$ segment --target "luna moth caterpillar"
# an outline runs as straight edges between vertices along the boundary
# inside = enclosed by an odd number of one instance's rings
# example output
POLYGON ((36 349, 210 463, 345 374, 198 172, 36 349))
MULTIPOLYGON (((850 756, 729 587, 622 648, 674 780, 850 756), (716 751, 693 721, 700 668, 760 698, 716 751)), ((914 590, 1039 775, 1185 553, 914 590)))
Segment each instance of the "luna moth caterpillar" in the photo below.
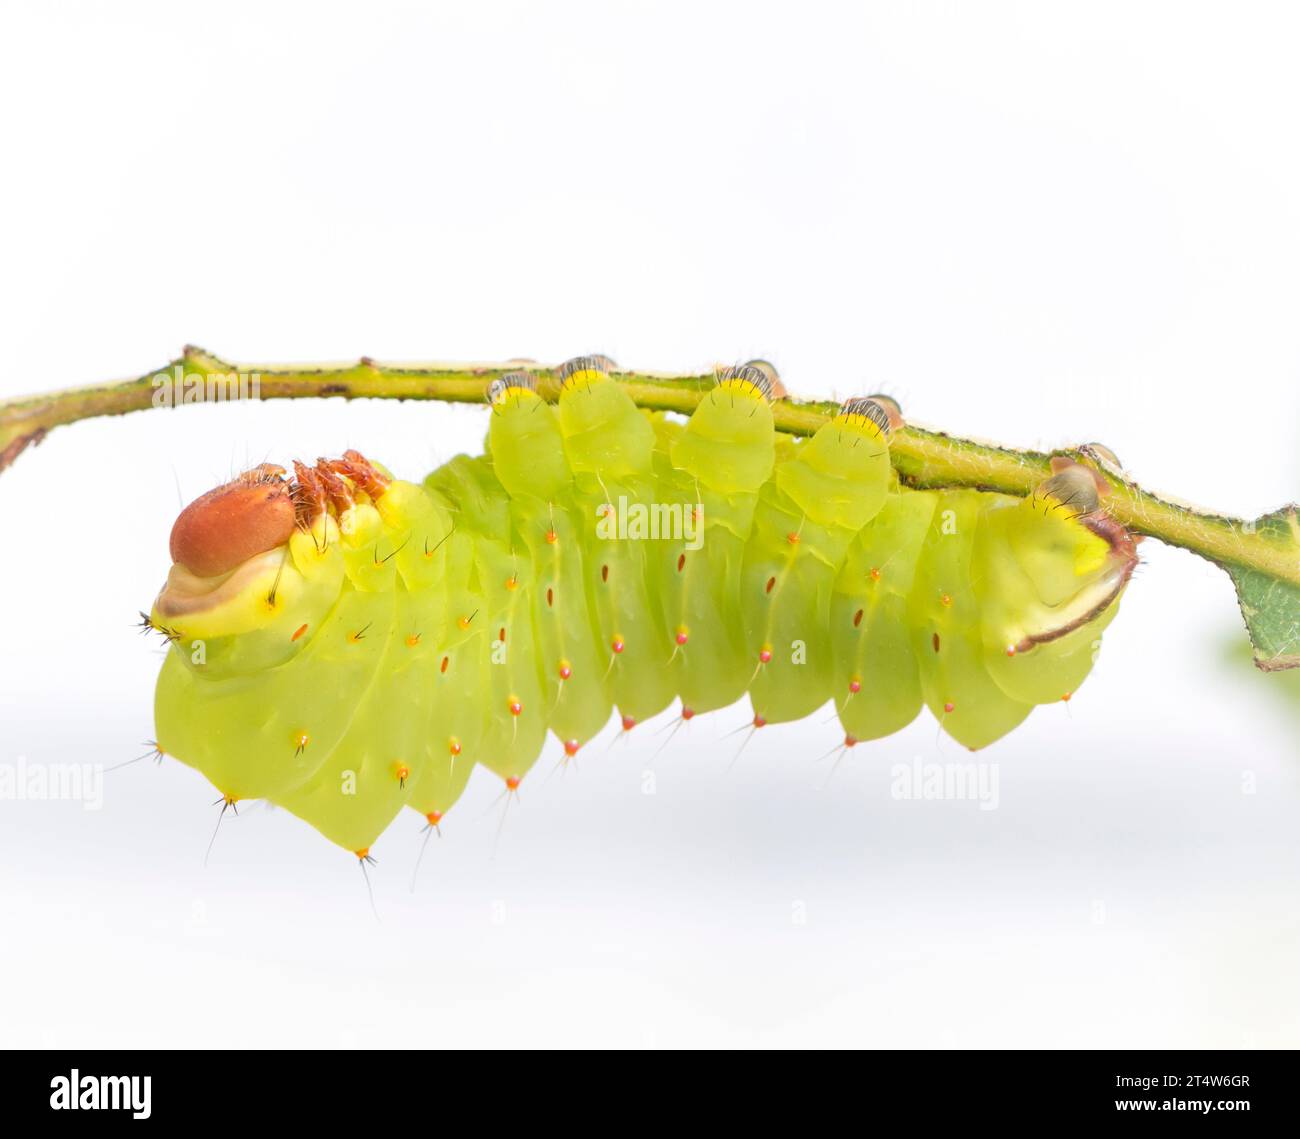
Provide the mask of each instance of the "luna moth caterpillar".
POLYGON ((171 642, 155 692, 158 749, 203 772, 227 803, 266 798, 361 858, 404 806, 436 825, 457 800, 477 764, 517 789, 552 733, 571 756, 618 714, 625 730, 679 702, 683 719, 749 697, 754 725, 802 719, 833 700, 848 745, 898 732, 927 706, 950 737, 975 750, 1012 731, 1036 705, 1068 699, 1086 677, 1136 561, 1134 537, 1102 509, 1103 478, 1066 459, 1026 498, 968 489, 914 490, 900 483, 888 453, 899 410, 884 398, 852 398, 807 440, 776 432, 771 405, 781 393, 773 369, 760 361, 724 370, 685 422, 638 408, 600 356, 565 364, 557 401, 547 403, 526 371, 493 381, 485 454, 457 456, 415 485, 354 451, 292 470, 262 464, 183 509, 171 533, 172 568, 146 622, 171 642))

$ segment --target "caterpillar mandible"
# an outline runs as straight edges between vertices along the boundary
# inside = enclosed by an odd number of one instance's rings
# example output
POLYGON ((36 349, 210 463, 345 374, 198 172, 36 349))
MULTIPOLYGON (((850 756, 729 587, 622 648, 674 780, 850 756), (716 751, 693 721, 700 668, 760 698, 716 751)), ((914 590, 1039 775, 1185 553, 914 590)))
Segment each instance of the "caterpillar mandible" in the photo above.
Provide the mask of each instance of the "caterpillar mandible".
POLYGON ((526 371, 493 382, 485 454, 456 456, 416 486, 354 451, 292 472, 266 463, 190 503, 174 523, 169 576, 146 621, 171 642, 155 693, 157 748, 204 773, 227 803, 267 798, 361 858, 405 805, 437 825, 480 764, 517 789, 552 733, 571 756, 618 714, 625 730, 679 702, 684 719, 750 697, 754 725, 801 719, 833 700, 849 746, 901 730, 927 706, 950 737, 977 750, 1015 728, 1036 705, 1069 698, 1086 677, 1136 561, 1135 538, 1102 509, 1102 476, 1063 459, 1028 498, 971 490, 915 490, 901 484, 888 455, 899 409, 884 397, 851 399, 807 440, 776 432, 771 401, 784 395, 772 367, 760 361, 720 370, 713 387, 684 422, 637 408, 605 357, 586 356, 562 366, 558 399, 547 402, 526 371))

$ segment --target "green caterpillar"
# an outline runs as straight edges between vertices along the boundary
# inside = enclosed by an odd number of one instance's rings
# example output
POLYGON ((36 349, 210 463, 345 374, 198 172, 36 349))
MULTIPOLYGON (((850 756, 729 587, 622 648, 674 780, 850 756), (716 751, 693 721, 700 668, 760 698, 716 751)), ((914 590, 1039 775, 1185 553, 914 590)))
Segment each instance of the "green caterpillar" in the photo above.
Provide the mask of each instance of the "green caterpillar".
POLYGON ((803 718, 833 699, 849 745, 898 732, 928 706, 948 735, 975 750, 1020 724, 1035 705, 1069 698, 1086 676, 1136 560, 1132 537, 1101 510, 1099 476, 1066 462, 1027 499, 967 490, 914 490, 900 484, 888 457, 897 411, 885 399, 852 399, 809 439, 798 441, 773 430, 774 372, 759 362, 725 370, 685 423, 638 409, 602 357, 581 357, 563 366, 557 403, 545 402, 528 373, 513 373, 492 384, 486 454, 456 457, 415 486, 353 452, 294 472, 264 465, 190 504, 172 529, 172 569, 147 621, 172 642, 155 694, 158 749, 202 771, 227 801, 270 799, 361 858, 404 805, 437 825, 481 764, 515 789, 538 758, 549 731, 570 755, 603 729, 616 708, 625 730, 679 702, 683 719, 750 695, 754 726, 803 718))

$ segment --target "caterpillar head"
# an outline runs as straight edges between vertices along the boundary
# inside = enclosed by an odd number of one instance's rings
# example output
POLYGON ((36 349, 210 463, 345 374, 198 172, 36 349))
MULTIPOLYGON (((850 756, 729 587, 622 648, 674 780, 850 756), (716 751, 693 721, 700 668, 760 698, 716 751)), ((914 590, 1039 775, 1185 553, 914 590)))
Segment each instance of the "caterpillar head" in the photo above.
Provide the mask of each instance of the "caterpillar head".
MULTIPOLYGON (((148 622, 184 648, 202 644, 194 663, 211 673, 279 663, 301 649, 338 595, 346 572, 358 589, 383 588, 397 570, 391 558, 378 557, 381 540, 399 533, 406 522, 403 497, 383 470, 351 450, 340 459, 319 461, 314 468, 295 462, 295 479, 286 479, 284 469, 265 463, 206 493, 187 506, 174 523, 170 541, 172 565, 148 622)), ((429 501, 417 488, 411 488, 420 503, 429 501)))
POLYGON ((199 577, 213 577, 231 572, 247 560, 287 541, 295 526, 296 512, 291 488, 284 478, 284 468, 271 464, 262 464, 209 491, 183 509, 173 525, 170 538, 172 562, 199 577))
POLYGON ((281 551, 296 530, 297 508, 292 485, 284 478, 284 468, 264 463, 200 496, 183 509, 173 525, 169 543, 172 563, 166 582, 155 603, 153 617, 155 625, 186 636, 205 638, 255 627, 268 603, 254 599, 273 596, 275 575, 283 560, 281 551))

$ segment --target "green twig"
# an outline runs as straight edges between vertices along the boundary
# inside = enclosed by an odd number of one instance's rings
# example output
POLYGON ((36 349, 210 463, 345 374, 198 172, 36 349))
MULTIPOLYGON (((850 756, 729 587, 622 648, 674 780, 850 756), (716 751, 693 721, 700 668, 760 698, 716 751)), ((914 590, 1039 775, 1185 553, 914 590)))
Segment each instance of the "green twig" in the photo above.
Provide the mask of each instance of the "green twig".
MULTIPOLYGON (((257 375, 262 399, 323 397, 411 399, 482 403, 490 381, 521 364, 389 365, 363 358, 354 364, 283 368, 231 365, 196 348, 189 348, 162 370, 134 379, 0 402, 0 472, 55 427, 98 416, 118 414, 155 407, 160 386, 155 377, 195 376, 203 378, 257 375)), ((1252 522, 1208 513, 1160 498, 1139 487, 1109 461, 1103 449, 1085 446, 1056 452, 1099 470, 1114 488, 1105 501, 1108 512, 1131 530, 1192 551, 1222 566, 1234 577, 1261 667, 1278 668, 1300 665, 1300 524, 1294 504, 1252 522)), ((891 438, 891 456, 902 480, 915 487, 972 487, 1024 496, 1049 474, 1052 454, 1017 450, 971 441, 908 425, 891 438)), ((627 371, 619 375, 641 407, 689 413, 712 383, 712 373, 679 377, 627 371)), ((783 400, 774 407, 777 428, 798 435, 810 435, 836 410, 833 403, 783 400)), ((553 370, 530 364, 543 394, 553 398, 558 390, 553 370)))

